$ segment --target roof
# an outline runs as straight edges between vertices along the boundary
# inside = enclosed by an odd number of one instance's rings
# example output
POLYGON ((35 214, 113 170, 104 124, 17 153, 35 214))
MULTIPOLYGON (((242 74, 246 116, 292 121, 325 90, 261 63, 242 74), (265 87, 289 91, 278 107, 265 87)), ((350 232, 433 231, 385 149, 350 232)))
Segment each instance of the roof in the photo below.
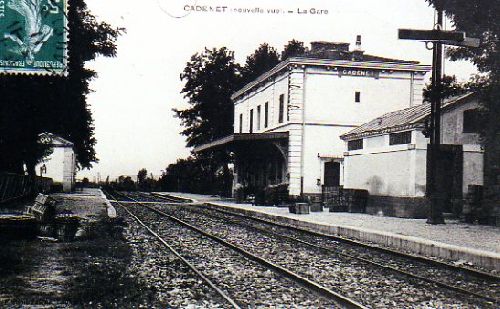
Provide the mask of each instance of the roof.
POLYGON ((271 132, 269 133, 236 133, 219 139, 206 144, 201 145, 194 148, 193 152, 202 152, 206 150, 224 146, 230 144, 237 142, 252 141, 260 140, 258 141, 269 140, 273 140, 288 139, 288 132, 271 132))
POLYGON ((364 54, 363 52, 354 51, 334 50, 320 50, 316 51, 308 51, 303 55, 298 57, 303 58, 321 59, 330 60, 344 60, 355 61, 362 62, 360 61, 368 62, 372 61, 383 62, 397 63, 404 64, 418 64, 418 61, 412 61, 390 58, 382 57, 368 54, 364 54))
POLYGON ((46 133, 48 132, 39 134, 39 138, 42 142, 43 144, 48 145, 52 147, 73 147, 73 143, 59 136, 52 133, 46 133))
MULTIPOLYGON (((425 119, 430 115, 431 109, 431 104, 427 102, 408 108, 388 113, 387 113, 348 132, 340 136, 341 139, 346 140, 350 140, 383 133, 393 132, 420 127, 424 127, 425 119)), ((448 98, 443 101, 442 106, 443 110, 464 102, 468 101, 473 97, 474 93, 468 93, 448 98)))

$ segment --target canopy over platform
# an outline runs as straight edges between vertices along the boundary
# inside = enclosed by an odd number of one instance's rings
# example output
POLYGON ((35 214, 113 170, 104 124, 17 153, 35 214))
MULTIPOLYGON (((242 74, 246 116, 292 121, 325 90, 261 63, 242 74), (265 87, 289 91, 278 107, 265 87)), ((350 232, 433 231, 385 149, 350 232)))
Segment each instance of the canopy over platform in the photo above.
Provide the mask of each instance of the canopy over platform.
POLYGON ((197 153, 222 147, 226 147, 243 143, 243 144, 250 141, 283 141, 288 140, 289 132, 274 132, 270 133, 235 133, 231 135, 221 138, 212 142, 195 147, 193 151, 197 153))

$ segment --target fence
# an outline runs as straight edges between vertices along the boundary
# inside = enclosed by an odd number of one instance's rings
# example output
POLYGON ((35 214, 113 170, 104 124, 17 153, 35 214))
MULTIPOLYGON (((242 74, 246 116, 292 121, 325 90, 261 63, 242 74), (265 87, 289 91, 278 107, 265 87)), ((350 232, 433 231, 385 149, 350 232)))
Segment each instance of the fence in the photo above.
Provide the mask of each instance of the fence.
POLYGON ((36 176, 35 179, 27 175, 20 175, 9 173, 0 172, 0 204, 17 199, 25 197, 40 192, 48 192, 52 184, 52 179, 50 178, 36 176))

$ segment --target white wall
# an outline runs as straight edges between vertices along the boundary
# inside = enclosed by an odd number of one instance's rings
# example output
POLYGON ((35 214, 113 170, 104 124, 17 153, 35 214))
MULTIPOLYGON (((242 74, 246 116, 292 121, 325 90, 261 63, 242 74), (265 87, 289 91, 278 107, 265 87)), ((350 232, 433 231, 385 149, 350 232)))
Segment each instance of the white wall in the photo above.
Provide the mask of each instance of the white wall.
POLYGON ((37 165, 36 170, 37 174, 41 173, 40 172, 40 168, 44 163, 46 167, 46 173, 42 176, 52 178, 54 182, 63 183, 64 169, 63 163, 64 161, 64 148, 54 148, 52 154, 43 162, 37 165))
POLYGON ((484 174, 483 170, 484 160, 484 152, 481 148, 479 134, 475 133, 463 133, 463 112, 467 110, 478 108, 479 104, 476 98, 468 102, 447 110, 442 115, 441 143, 448 144, 463 145, 463 194, 467 193, 468 189, 468 185, 483 185, 483 180, 484 174))
MULTIPOLYGON (((337 72, 315 69, 309 69, 306 84, 306 122, 332 123, 341 124, 360 125, 388 112, 412 106, 414 90, 412 87, 413 73, 409 72, 380 73, 380 78, 356 76, 338 76, 337 72), (361 99, 359 103, 355 103, 355 94, 358 90, 361 94, 361 99)), ((415 85, 415 91, 422 91, 421 86, 415 85)), ((417 78, 423 78, 418 73, 417 78)))
POLYGON ((240 122, 239 124, 240 114, 243 114, 243 129, 242 133, 250 133, 250 110, 254 109, 254 128, 253 132, 257 133, 271 130, 276 127, 285 124, 286 120, 286 105, 288 94, 288 74, 283 74, 268 82, 263 86, 255 89, 242 98, 235 102, 234 117, 234 132, 239 133, 240 122), (284 101, 285 99, 284 123, 278 123, 279 99, 280 94, 285 94, 284 101), (261 108, 261 126, 260 130, 257 130, 257 108, 260 104, 261 108), (268 127, 264 128, 265 106, 266 101, 269 106, 268 123, 268 127))
POLYGON ((75 178, 75 170, 76 160, 74 152, 72 147, 54 147, 53 152, 50 156, 41 163, 36 166, 36 171, 39 176, 41 166, 45 164, 46 168, 46 173, 42 175, 53 179, 54 183, 59 183, 63 185, 63 192, 70 192, 74 188, 75 178))
POLYGON ((344 157, 344 188, 364 189, 368 190, 370 194, 375 195, 405 197, 419 197, 425 195, 425 191, 426 175, 425 171, 426 163, 426 147, 427 141, 421 132, 413 130, 412 135, 412 144, 389 145, 389 135, 386 134, 364 138, 363 143, 364 148, 360 150, 348 151, 349 155, 344 157))
POLYGON ((474 144, 479 144, 479 134, 475 133, 463 133, 463 112, 467 110, 478 108, 479 104, 477 100, 475 99, 469 102, 445 111, 442 115, 441 120, 441 144, 453 144, 457 145, 474 144))
POLYGON ((334 72, 325 67, 299 66, 291 66, 258 86, 254 87, 238 98, 235 103, 234 120, 234 132, 239 134, 240 114, 243 114, 243 133, 250 133, 250 110, 254 109, 254 133, 267 132, 289 132, 288 166, 289 178, 289 190, 291 195, 299 195, 301 188, 301 178, 304 177, 304 193, 321 193, 321 186, 317 186, 317 179, 323 180, 323 168, 324 160, 319 159, 318 154, 342 157, 345 143, 338 137, 353 128, 387 112, 408 107, 421 102, 421 96, 424 75, 407 71, 380 71, 379 78, 344 75, 340 77, 334 72), (280 94, 284 94, 284 123, 278 123, 280 94), (264 128, 265 103, 269 101, 269 126, 264 128), (261 128, 257 131, 257 108, 261 105, 261 128), (361 103, 354 103, 355 91, 361 91, 361 103), (289 106, 289 120, 287 123, 287 106, 289 106))
POLYGON ((341 135, 352 129, 354 127, 345 127, 316 125, 306 125, 305 130, 304 159, 304 193, 321 193, 321 185, 324 184, 324 164, 326 160, 326 157, 335 158, 342 158, 344 150, 344 142, 338 137, 341 135), (317 185, 317 179, 320 179, 320 186, 317 185), (320 159, 324 156, 325 160, 320 159))

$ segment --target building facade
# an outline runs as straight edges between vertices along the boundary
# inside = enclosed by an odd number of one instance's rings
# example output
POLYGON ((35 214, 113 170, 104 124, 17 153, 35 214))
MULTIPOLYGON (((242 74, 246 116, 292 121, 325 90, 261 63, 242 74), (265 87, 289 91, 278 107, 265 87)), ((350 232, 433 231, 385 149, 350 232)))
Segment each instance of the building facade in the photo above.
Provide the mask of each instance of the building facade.
POLYGON ((52 148, 52 153, 42 162, 37 165, 36 170, 44 177, 52 178, 54 185, 61 185, 63 192, 71 192, 75 186, 76 164, 76 159, 73 147, 73 143, 63 138, 50 133, 44 133, 39 137, 52 148))
MULTIPOLYGON (((346 150, 344 157, 345 188, 368 190, 370 196, 367 209, 368 213, 404 217, 427 217, 426 184, 427 148, 430 140, 424 136, 425 124, 430 115, 430 102, 424 104, 385 114, 341 136, 346 143, 346 150)), ((483 151, 480 146, 477 116, 479 103, 474 95, 469 93, 464 95, 448 99, 443 102, 441 134, 442 153, 438 158, 438 185, 447 198, 446 212, 453 212, 453 200, 462 200, 468 190, 468 185, 483 185, 483 151)))
POLYGON ((262 188, 270 185, 287 184, 290 196, 321 194, 322 186, 338 186, 344 182, 342 167, 344 143, 339 136, 375 117, 390 111, 421 104, 424 76, 431 68, 416 62, 384 58, 365 54, 362 50, 359 37, 356 48, 349 51, 349 43, 313 42, 310 49, 303 56, 289 58, 233 94, 234 110, 234 135, 197 148, 195 151, 203 151, 212 147, 225 145, 235 154, 235 183, 249 188, 262 188))

